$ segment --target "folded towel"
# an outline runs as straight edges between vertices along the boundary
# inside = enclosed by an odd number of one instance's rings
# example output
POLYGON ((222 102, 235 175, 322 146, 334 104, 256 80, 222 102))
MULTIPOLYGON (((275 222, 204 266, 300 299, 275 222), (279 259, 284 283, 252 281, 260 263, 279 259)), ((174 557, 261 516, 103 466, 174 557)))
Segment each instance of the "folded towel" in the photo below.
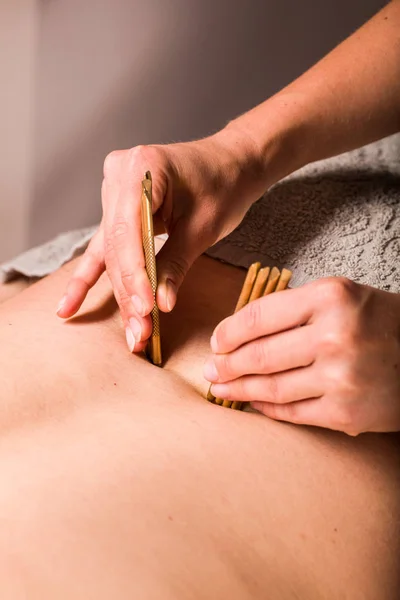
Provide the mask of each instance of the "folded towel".
MULTIPOLYGON (((352 152, 327 160, 311 164, 288 177, 272 188, 252 207, 241 224, 233 233, 210 249, 208 255, 236 266, 247 267, 258 259, 267 265, 285 266, 295 272, 291 285, 295 286, 320 277, 342 275, 359 282, 394 292, 400 292, 400 134, 352 152)), ((0 267, 3 280, 8 280, 20 274, 31 277, 43 277, 83 251, 96 227, 65 233, 51 242, 29 251, 0 267)))

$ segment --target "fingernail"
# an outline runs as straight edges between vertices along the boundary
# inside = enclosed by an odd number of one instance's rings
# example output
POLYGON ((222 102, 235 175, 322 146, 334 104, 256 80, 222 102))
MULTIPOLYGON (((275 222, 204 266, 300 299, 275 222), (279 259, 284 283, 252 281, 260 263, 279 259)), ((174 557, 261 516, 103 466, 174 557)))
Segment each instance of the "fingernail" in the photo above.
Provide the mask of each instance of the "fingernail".
POLYGON ((176 303, 177 297, 177 292, 176 287, 173 282, 169 279, 167 279, 166 284, 166 299, 167 307, 169 311, 172 311, 176 303))
POLYGON ((133 317, 129 319, 129 325, 134 337, 136 343, 139 343, 141 340, 142 329, 140 324, 138 320, 133 317))
POLYGON ((125 331, 126 335, 126 339, 129 350, 132 353, 134 349, 135 345, 135 339, 132 330, 131 331, 130 327, 126 327, 125 331))
POLYGON ((218 345, 216 335, 216 333, 214 332, 210 340, 210 344, 212 352, 216 354, 217 352, 218 354, 218 345))
POLYGON ((229 385, 225 384, 213 384, 211 387, 211 391, 214 396, 228 400, 229 398, 229 391, 230 393, 229 385))
POLYGON ((67 297, 65 294, 61 299, 58 305, 57 310, 57 314, 62 310, 65 305, 67 298, 67 297))
POLYGON ((214 362, 213 359, 209 359, 205 364, 203 370, 204 376, 207 380, 211 382, 215 382, 218 381, 219 376, 214 362))
POLYGON ((131 297, 131 299, 132 303, 137 313, 141 316, 145 316, 145 309, 144 304, 140 297, 136 295, 135 295, 131 297))

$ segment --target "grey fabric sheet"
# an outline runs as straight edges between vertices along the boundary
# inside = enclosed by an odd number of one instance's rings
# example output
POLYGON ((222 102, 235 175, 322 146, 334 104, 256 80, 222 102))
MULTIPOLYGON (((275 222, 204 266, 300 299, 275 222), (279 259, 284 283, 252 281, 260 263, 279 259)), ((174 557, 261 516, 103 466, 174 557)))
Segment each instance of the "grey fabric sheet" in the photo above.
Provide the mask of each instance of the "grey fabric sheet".
MULTIPOLYGON (((239 227, 229 236, 217 244, 207 252, 210 256, 237 266, 248 267, 253 261, 260 260, 265 265, 285 266, 294 272, 292 285, 296 286, 320 277, 341 275, 389 291, 400 292, 400 133, 350 153, 309 165, 285 179, 270 190, 253 206, 239 227)), ((0 277, 6 281, 20 274, 31 277, 43 277, 83 251, 96 227, 65 233, 49 243, 25 253, 0 267, 0 277)))

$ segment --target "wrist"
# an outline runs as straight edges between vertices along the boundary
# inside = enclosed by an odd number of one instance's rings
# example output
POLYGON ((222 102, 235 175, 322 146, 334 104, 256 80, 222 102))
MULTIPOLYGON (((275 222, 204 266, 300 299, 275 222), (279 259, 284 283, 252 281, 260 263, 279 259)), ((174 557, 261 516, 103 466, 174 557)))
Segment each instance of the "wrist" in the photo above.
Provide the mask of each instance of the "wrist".
POLYGON ((220 131, 213 136, 219 147, 222 147, 229 157, 229 164, 236 180, 236 185, 238 189, 244 188, 253 191, 257 190, 259 197, 267 188, 265 167, 262 153, 257 142, 250 131, 236 120, 231 122, 220 131))
POLYGON ((222 130, 217 135, 228 144, 236 155, 242 171, 248 178, 253 178, 253 183, 258 189, 259 195, 281 179, 303 166, 309 162, 307 147, 305 142, 306 136, 301 99, 298 94, 283 91, 262 104, 232 121, 222 130))

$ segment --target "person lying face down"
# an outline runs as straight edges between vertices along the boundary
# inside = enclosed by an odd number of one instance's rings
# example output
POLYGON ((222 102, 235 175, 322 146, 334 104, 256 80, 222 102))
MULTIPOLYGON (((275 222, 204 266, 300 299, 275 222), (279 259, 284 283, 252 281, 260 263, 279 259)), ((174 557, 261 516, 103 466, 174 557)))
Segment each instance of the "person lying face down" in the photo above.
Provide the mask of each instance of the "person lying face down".
POLYGON ((162 319, 164 369, 155 368, 140 355, 131 355, 126 348, 120 316, 106 276, 101 278, 77 316, 64 323, 54 315, 54 304, 76 264, 72 264, 0 305, 0 335, 1 339, 0 466, 2 478, 0 489, 0 586, 2 600, 25 598, 34 600, 163 598, 175 600, 221 598, 261 600, 362 598, 366 600, 395 600, 399 587, 398 555, 400 540, 399 507, 400 503, 399 434, 368 434, 353 438, 337 432, 276 422, 256 413, 238 412, 207 403, 204 398, 208 386, 201 373, 212 330, 232 308, 243 280, 243 272, 201 256, 182 285, 176 310, 162 319))
POLYGON ((275 421, 257 413, 238 413, 204 401, 207 384, 201 371, 208 355, 205 373, 216 394, 262 403, 256 407, 270 417, 352 433, 400 430, 399 376, 399 295, 372 290, 351 282, 327 280, 282 293, 278 301, 261 299, 226 321, 243 280, 240 271, 198 256, 235 227, 253 202, 271 185, 303 164, 356 147, 399 130, 400 80, 398 76, 400 1, 390 2, 376 17, 293 84, 211 137, 187 144, 141 147, 110 154, 106 161, 102 189, 104 213, 102 224, 83 258, 0 306, 1 361, 0 444, 0 586, 2 599, 62 599, 156 598, 180 600, 218 598, 265 600, 338 598, 394 600, 398 598, 400 527, 399 434, 367 434, 353 438, 338 432, 275 421), (165 366, 161 371, 139 355, 151 332, 150 311, 154 300, 144 268, 137 185, 148 168, 153 173, 155 206, 170 236, 158 259, 160 279, 156 302, 167 314, 162 323, 165 366), (247 351, 280 359, 276 365, 260 362, 261 372, 250 372, 247 351), (66 288, 59 310, 60 317, 73 317, 63 324, 53 313, 53 304, 66 288), (122 326, 128 327, 135 343, 127 353, 122 326))

